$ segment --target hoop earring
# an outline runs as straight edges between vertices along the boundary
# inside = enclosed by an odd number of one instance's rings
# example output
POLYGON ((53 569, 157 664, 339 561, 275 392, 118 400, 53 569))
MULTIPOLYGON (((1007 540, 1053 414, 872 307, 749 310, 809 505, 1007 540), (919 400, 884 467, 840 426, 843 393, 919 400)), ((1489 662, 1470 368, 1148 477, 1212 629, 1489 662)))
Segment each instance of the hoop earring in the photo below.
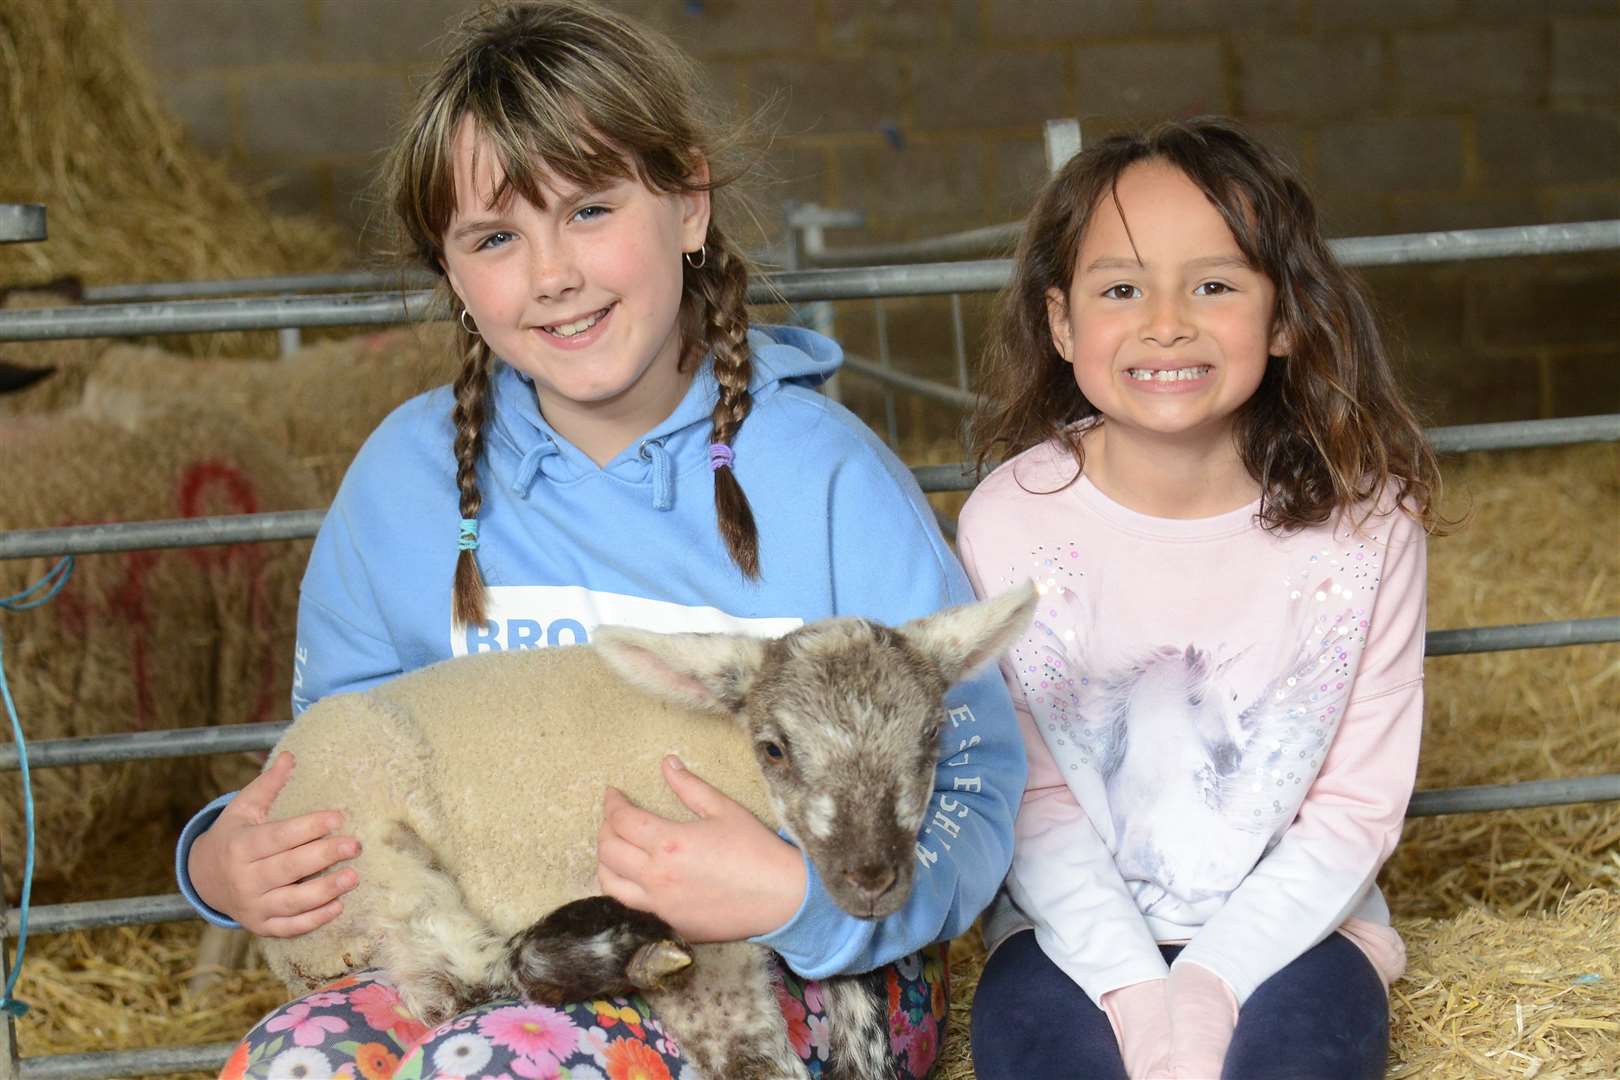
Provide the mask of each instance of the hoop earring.
POLYGON ((469 313, 467 309, 463 308, 460 314, 459 320, 463 329, 472 336, 477 337, 481 337, 475 325, 468 326, 468 317, 469 313))
POLYGON ((699 258, 694 261, 693 253, 689 252, 684 253, 683 256, 688 266, 694 269, 700 269, 706 265, 706 242, 701 244, 698 254, 699 258))

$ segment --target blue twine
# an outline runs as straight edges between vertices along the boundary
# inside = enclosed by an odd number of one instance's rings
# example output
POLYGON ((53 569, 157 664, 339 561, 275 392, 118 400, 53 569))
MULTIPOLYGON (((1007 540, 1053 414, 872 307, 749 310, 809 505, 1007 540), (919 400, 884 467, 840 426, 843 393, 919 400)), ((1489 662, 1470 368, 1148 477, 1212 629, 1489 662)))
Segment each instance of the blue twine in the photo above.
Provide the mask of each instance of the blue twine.
POLYGON ((475 551, 478 547, 478 538, 479 524, 477 519, 461 518, 459 524, 458 550, 465 551, 475 551))
MULTIPOLYGON (((35 862, 35 812, 25 740, 19 719, 4 671, 3 656, 3 638, 0 638, 0 691, 11 726, 18 757, 24 801, 26 842, 17 939, 17 954, 0 999, 0 1011, 20 1018, 30 1007, 12 996, 22 968, 26 950, 28 919, 35 862)), ((38 608, 51 600, 69 580, 74 564, 74 556, 64 556, 41 579, 19 593, 0 599, 0 610, 19 612, 38 608)))

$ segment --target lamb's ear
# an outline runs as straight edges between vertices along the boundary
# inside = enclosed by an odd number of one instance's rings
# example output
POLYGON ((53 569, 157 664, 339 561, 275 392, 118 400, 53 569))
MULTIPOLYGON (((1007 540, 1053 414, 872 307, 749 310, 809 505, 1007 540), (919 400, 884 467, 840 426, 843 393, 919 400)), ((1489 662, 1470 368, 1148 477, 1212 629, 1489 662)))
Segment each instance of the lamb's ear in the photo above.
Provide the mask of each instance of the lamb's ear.
POLYGON ((739 711, 763 663, 766 641, 743 635, 690 633, 666 634, 623 627, 602 627, 593 635, 592 644, 612 668, 631 683, 658 696, 705 711, 731 713, 739 711))
POLYGON ((947 609, 904 625, 899 630, 938 665, 947 682, 952 684, 974 673, 995 660, 1027 630, 1038 598, 1034 583, 1029 582, 991 599, 947 609))

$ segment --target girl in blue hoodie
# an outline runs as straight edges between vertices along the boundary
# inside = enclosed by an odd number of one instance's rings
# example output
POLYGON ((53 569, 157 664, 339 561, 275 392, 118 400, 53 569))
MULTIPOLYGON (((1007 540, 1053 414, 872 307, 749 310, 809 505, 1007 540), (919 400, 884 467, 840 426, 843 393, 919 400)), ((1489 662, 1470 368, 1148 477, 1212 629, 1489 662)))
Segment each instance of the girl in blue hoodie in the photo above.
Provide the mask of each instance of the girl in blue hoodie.
MULTIPOLYGON (((318 535, 301 590, 293 710, 459 654, 586 643, 598 625, 779 634, 810 620, 854 614, 896 624, 973 597, 910 474, 857 419, 815 391, 842 359, 835 343, 799 328, 749 326, 745 259, 710 215, 726 182, 715 142, 695 117, 692 66, 668 41, 603 11, 573 3, 509 5, 471 19, 418 102, 388 169, 394 211, 417 257, 445 279, 465 363, 455 384, 409 401, 381 424, 356 457, 318 535)), ((669 762, 665 777, 697 819, 681 823, 653 816, 607 794, 598 877, 604 893, 660 916, 689 941, 753 939, 781 956, 783 1023, 812 1076, 822 1073, 829 1043, 818 978, 869 971, 886 999, 896 1075, 922 1078, 934 1061, 945 1018, 944 947, 990 901, 1010 862, 1012 813, 1023 789, 1025 760, 1004 686, 994 669, 951 690, 932 812, 917 838, 918 877, 908 904, 884 921, 862 921, 837 909, 800 851, 696 776, 669 762)), ((367 970, 274 1011, 238 1047, 229 1075, 352 1075, 679 1076, 680 1053, 638 997, 548 1007, 497 1001, 430 1031, 402 1010, 384 975, 367 970)), ((208 921, 274 937, 302 934, 334 918, 357 879, 352 866, 322 875, 357 852, 336 811, 266 825, 267 810, 296 763, 284 755, 242 792, 215 800, 186 827, 176 855, 181 889, 208 921)), ((603 753, 635 733, 603 729, 603 753)))

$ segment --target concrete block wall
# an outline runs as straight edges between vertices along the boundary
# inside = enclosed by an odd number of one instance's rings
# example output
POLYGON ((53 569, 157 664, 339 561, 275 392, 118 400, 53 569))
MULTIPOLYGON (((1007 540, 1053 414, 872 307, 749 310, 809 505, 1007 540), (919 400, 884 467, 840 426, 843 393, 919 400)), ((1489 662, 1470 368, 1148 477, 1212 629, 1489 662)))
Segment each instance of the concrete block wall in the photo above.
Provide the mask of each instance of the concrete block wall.
MULTIPOLYGON (((698 58, 718 99, 741 115, 772 105, 771 183, 755 192, 770 231, 788 198, 864 210, 867 229, 831 237, 833 243, 925 236, 1017 218, 1044 174, 1041 122, 1048 117, 1079 116, 1087 140, 1142 121, 1214 111, 1237 116, 1299 165, 1318 193, 1330 236, 1620 218, 1620 7, 1611 0, 660 0, 616 0, 614 5, 665 30, 698 58)), ((434 64, 434 39, 472 0, 121 0, 118 6, 194 140, 267 189, 274 206, 329 215, 359 228, 368 211, 364 188, 414 79, 434 64)), ((1448 423, 1620 410, 1620 255, 1612 254, 1378 270, 1367 273, 1431 416, 1448 423)), ((937 301, 894 304, 888 333, 901 366, 937 374, 950 371, 948 326, 937 301)), ((839 333, 864 352, 876 348, 870 305, 843 305, 839 333)), ((983 332, 983 298, 965 305, 970 336, 983 332)))

